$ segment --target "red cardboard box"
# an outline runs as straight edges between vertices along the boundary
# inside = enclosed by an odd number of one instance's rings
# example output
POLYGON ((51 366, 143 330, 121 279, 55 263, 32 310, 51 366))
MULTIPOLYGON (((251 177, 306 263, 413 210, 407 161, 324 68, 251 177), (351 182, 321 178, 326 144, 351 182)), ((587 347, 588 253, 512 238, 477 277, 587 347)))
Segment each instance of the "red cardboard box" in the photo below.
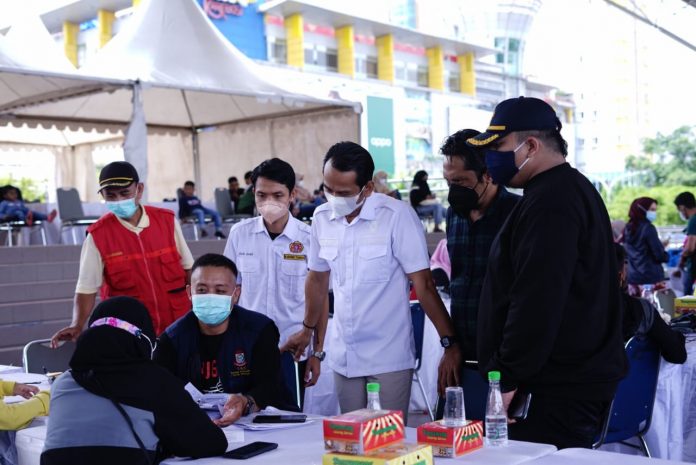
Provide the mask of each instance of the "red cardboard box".
POLYGON ((361 409, 331 418, 324 419, 323 426, 325 449, 348 454, 364 454, 370 451, 394 444, 402 442, 405 435, 404 423, 401 411, 376 410, 361 409))
POLYGON ((417 440, 419 444, 427 444, 433 446, 433 455, 443 457, 456 457, 478 449, 483 446, 483 425, 481 421, 474 421, 468 420, 464 426, 457 427, 445 426, 442 420, 424 424, 418 427, 417 432, 417 440))

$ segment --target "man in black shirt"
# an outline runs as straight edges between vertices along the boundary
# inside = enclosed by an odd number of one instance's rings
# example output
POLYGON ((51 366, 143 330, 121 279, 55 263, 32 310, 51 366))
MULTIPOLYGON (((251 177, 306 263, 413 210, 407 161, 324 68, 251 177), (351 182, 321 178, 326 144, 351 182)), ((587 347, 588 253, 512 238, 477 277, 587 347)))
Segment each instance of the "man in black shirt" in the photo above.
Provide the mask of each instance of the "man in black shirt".
POLYGON ((486 279, 481 295, 478 325, 478 358, 482 373, 494 370, 500 371, 504 402, 507 407, 517 391, 533 394, 528 417, 510 425, 510 439, 549 443, 560 447, 590 447, 619 381, 625 374, 627 365, 621 334, 620 290, 616 278, 617 274, 610 221, 601 197, 589 181, 566 162, 567 144, 560 134, 561 124, 552 108, 540 99, 519 97, 501 102, 497 107, 487 131, 466 141, 473 146, 486 148, 486 164, 493 181, 499 184, 525 188, 524 196, 512 212, 492 245, 486 279))
POLYGON ((225 392, 231 394, 225 405, 223 417, 215 422, 225 427, 241 417, 270 405, 280 408, 289 408, 289 394, 285 388, 281 372, 278 329, 272 320, 259 313, 243 309, 235 304, 239 297, 237 285, 237 268, 231 260, 219 254, 205 254, 195 261, 192 268, 191 285, 187 287, 192 300, 192 310, 168 327, 159 339, 154 359, 184 381, 190 382, 202 392, 225 392))

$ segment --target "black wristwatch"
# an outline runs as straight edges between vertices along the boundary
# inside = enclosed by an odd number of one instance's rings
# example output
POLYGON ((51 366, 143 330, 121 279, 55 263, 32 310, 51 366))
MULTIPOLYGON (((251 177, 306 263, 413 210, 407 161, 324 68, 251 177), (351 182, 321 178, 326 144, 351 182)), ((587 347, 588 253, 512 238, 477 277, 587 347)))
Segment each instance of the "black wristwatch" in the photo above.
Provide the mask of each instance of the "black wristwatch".
POLYGON ((326 352, 324 351, 316 351, 314 352, 313 352, 312 356, 317 358, 320 362, 324 360, 326 356, 326 352))
POLYGON ((453 346, 453 345, 457 343, 456 337, 454 336, 445 336, 440 339, 440 343, 443 348, 447 349, 453 346))

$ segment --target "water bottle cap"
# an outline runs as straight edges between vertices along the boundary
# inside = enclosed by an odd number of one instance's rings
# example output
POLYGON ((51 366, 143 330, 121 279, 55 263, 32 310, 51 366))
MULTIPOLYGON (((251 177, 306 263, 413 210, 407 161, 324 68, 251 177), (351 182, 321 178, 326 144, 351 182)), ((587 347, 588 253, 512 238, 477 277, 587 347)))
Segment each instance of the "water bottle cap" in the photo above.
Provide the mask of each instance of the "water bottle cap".
POLYGON ((367 383, 366 387, 367 391, 368 392, 375 393, 379 393, 380 389, 380 384, 378 383, 367 383))
POLYGON ((490 371, 488 374, 488 380, 491 381, 500 381, 501 375, 499 371, 490 371))

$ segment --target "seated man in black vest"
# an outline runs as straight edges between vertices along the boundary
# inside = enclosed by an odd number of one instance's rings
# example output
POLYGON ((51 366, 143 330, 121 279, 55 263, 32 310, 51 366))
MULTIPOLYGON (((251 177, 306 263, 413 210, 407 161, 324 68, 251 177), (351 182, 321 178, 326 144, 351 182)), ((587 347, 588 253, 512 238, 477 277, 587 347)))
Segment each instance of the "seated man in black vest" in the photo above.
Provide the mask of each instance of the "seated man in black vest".
POLYGON ((231 394, 224 408, 224 414, 216 423, 221 426, 226 426, 237 421, 240 417, 272 405, 279 408, 288 408, 288 393, 278 387, 285 385, 282 379, 279 348, 279 332, 273 321, 262 314, 244 309, 236 305, 239 295, 237 284, 237 269, 235 263, 220 254, 205 254, 195 261, 192 268, 191 283, 187 288, 192 300, 192 310, 169 326, 160 337, 154 359, 184 381, 190 382, 203 393, 223 392, 231 394))

